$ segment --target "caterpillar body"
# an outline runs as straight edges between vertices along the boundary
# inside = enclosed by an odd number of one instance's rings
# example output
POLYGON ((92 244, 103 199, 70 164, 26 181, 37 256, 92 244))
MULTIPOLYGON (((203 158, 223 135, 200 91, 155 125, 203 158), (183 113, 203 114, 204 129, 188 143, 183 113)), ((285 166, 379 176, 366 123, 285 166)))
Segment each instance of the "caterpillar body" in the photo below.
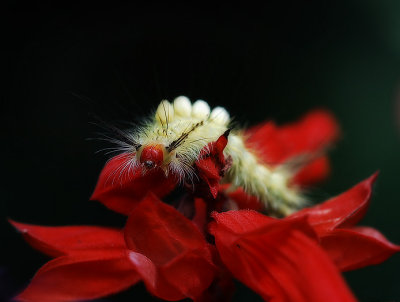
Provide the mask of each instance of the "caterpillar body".
MULTIPOLYGON (((153 117, 139 127, 130 132, 123 132, 123 139, 113 140, 121 145, 119 150, 132 154, 129 164, 133 166, 141 165, 144 171, 158 167, 163 169, 166 175, 173 173, 183 182, 192 182, 196 177, 193 165, 200 155, 200 151, 210 143, 215 141, 229 129, 231 120, 228 112, 223 107, 216 107, 212 110, 204 100, 198 100, 192 104, 187 97, 179 96, 171 103, 165 100, 160 103, 153 117)), ((245 135, 238 129, 231 129, 223 155, 231 158, 232 163, 225 175, 223 181, 231 184, 230 191, 242 186, 246 193, 257 197, 264 205, 269 212, 278 216, 285 216, 291 213, 302 205, 304 200, 298 189, 290 184, 293 173, 283 166, 273 168, 258 158, 255 151, 246 145, 245 135)))

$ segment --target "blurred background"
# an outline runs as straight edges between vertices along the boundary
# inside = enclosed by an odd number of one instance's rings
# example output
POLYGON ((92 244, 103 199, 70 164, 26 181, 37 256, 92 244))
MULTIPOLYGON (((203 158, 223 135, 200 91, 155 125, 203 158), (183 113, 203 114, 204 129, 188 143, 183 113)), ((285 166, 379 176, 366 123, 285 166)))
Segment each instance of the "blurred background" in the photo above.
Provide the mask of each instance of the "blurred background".
MULTIPOLYGON (((212 106, 221 105, 227 108, 239 124, 247 126, 269 119, 281 124, 295 120, 314 107, 329 109, 337 118, 342 128, 342 138, 331 151, 332 167, 331 178, 311 191, 317 202, 341 193, 380 169, 370 210, 362 223, 377 228, 395 243, 400 244, 400 182, 400 1, 347 0, 343 1, 298 1, 294 3, 278 1, 256 6, 214 3, 193 5, 170 2, 162 4, 130 4, 120 3, 73 5, 68 1, 63 8, 53 8, 49 1, 37 2, 5 1, 7 7, 2 37, 3 74, 0 109, 2 123, 0 225, 1 244, 0 271, 0 300, 6 300, 24 287, 39 267, 48 259, 29 247, 6 222, 7 217, 23 222, 46 225, 92 224, 122 226, 125 218, 107 210, 98 203, 88 201, 107 156, 96 152, 106 145, 86 139, 98 136, 93 113, 110 122, 134 121, 148 114, 164 98, 172 99, 183 94, 194 100, 200 98, 207 100, 212 106)), ((400 301, 400 255, 395 255, 385 263, 344 274, 350 286, 361 301, 400 301)), ((104 300, 123 301, 139 297, 147 302, 153 300, 140 285, 126 292, 104 300)), ((257 296, 243 286, 239 286, 234 301, 258 300, 257 296)))

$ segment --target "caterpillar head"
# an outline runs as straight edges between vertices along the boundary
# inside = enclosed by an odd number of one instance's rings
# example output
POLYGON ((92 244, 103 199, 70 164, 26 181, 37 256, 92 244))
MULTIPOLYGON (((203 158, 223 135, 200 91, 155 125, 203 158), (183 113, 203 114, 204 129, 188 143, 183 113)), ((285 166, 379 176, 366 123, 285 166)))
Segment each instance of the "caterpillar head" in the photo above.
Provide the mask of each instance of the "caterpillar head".
POLYGON ((164 163, 165 165, 165 160, 167 153, 166 147, 164 145, 160 144, 148 144, 150 145, 141 146, 138 150, 136 156, 140 164, 144 165, 145 168, 150 169, 158 167, 161 167, 164 163))

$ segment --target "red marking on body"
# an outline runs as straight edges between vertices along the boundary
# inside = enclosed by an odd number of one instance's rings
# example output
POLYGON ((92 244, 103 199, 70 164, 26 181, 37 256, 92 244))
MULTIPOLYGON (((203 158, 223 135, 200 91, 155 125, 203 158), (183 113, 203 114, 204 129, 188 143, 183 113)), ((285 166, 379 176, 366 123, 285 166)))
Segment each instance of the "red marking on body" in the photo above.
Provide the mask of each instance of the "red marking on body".
POLYGON ((152 168, 161 165, 164 159, 163 145, 156 144, 158 145, 152 145, 144 146, 142 152, 140 156, 140 162, 146 166, 146 168, 152 168))

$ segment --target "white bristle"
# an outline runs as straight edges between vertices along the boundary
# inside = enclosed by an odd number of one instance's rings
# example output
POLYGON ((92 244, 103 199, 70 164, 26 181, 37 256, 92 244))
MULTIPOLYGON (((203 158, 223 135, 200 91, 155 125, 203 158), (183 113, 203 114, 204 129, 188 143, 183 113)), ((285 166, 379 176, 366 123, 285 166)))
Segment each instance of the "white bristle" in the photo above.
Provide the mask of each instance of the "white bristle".
POLYGON ((192 116, 196 118, 202 119, 207 118, 210 114, 210 106, 203 100, 198 100, 193 104, 192 111, 192 116))
POLYGON ((175 114, 184 117, 190 117, 191 115, 192 110, 192 106, 190 101, 187 97, 183 96, 178 96, 180 97, 175 98, 174 103, 173 101, 175 114))
POLYGON ((227 125, 229 122, 230 117, 229 114, 225 108, 221 107, 215 107, 212 111, 210 117, 211 120, 216 123, 222 125, 227 125))
POLYGON ((167 100, 163 100, 159 105, 156 111, 156 115, 155 116, 157 120, 163 124, 163 123, 170 122, 174 119, 174 109, 171 103, 170 104, 167 100))

